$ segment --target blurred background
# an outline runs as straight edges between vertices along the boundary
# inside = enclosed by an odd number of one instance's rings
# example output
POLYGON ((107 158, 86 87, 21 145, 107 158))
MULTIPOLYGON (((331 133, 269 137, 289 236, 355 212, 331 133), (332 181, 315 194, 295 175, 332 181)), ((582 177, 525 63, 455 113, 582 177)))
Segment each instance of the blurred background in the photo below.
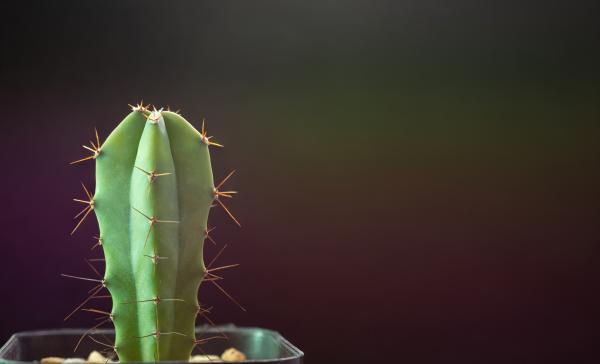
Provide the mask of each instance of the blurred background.
MULTIPOLYGON (((276 329, 305 352, 307 363, 410 362, 592 362, 598 359, 599 294, 600 72, 598 2, 546 2, 542 4, 512 1, 362 1, 132 2, 2 2, 0 96, 2 111, 0 139, 0 224, 0 341, 17 331, 47 328, 93 326, 93 316, 79 313, 63 324, 63 319, 86 295, 89 284, 60 278, 59 273, 92 274, 82 258, 102 256, 99 250, 90 251, 98 225, 90 218, 74 236, 69 236, 79 207, 70 199, 83 196, 79 181, 94 185, 93 163, 70 167, 68 163, 87 154, 80 146, 92 138, 96 126, 103 140, 128 112, 128 105, 143 101, 178 110, 198 127, 206 117, 208 130, 225 148, 211 151, 216 180, 237 169, 229 186, 242 192, 229 206, 244 226, 239 230, 220 209, 210 214, 216 242, 230 244, 221 263, 241 263, 239 270, 228 270, 224 287, 249 310, 245 314, 212 287, 201 287, 202 300, 215 306, 212 317, 215 322, 276 329)), ((212 257, 218 249, 208 244, 206 255, 212 257)))

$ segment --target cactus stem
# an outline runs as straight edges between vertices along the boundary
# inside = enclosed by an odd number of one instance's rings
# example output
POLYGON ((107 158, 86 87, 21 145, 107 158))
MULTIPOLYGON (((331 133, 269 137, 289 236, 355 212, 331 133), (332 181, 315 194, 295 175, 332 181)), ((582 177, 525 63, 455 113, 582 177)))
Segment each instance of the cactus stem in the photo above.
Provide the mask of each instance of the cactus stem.
POLYGON ((102 144, 97 131, 91 141, 82 146, 85 154, 75 163, 96 159, 96 190, 84 188, 86 194, 74 200, 78 205, 74 233, 92 211, 97 218, 101 234, 94 238, 92 250, 100 246, 105 254, 84 261, 94 273, 85 272, 88 295, 65 320, 81 309, 92 313, 93 327, 84 334, 78 344, 86 337, 105 347, 100 351, 115 352, 121 362, 188 360, 194 344, 202 344, 213 338, 226 338, 225 334, 195 341, 194 324, 198 315, 205 317, 211 311, 195 307, 198 301, 198 287, 203 279, 213 282, 230 299, 243 309, 239 303, 218 284, 224 279, 219 272, 238 265, 231 265, 210 269, 223 250, 218 253, 209 266, 205 269, 203 248, 206 239, 217 245, 207 224, 210 206, 222 205, 230 217, 240 225, 231 212, 221 203, 236 196, 237 191, 226 191, 222 186, 232 177, 233 171, 213 190, 215 185, 210 160, 210 146, 224 147, 207 134, 203 119, 201 133, 169 107, 166 112, 142 101, 135 106, 129 105, 132 111, 102 144), (99 327, 111 321, 115 323, 116 341, 102 338, 99 327), (97 309, 92 300, 112 298, 112 309, 97 309), (109 262, 104 270, 96 261, 109 262), (135 340, 142 337, 151 337, 145 341, 135 340), (182 278, 186 284, 177 284, 182 278), (182 306, 170 302, 183 302, 182 306), (112 312, 119 316, 115 321, 112 312), (130 256, 133 251, 138 257, 130 256))
POLYGON ((207 280, 210 282, 220 291, 228 298, 239 307, 242 311, 247 312, 247 310, 234 298, 221 286, 214 280, 207 280))
MULTIPOLYGON (((182 333, 176 332, 161 332, 160 330, 156 330, 156 331, 146 335, 141 336, 137 336, 136 338, 141 339, 141 338, 154 337, 158 344, 161 335, 177 335, 185 337, 189 337, 188 336, 182 333)), ((155 356, 155 360, 158 361, 160 360, 160 345, 157 345, 156 350, 155 356)))

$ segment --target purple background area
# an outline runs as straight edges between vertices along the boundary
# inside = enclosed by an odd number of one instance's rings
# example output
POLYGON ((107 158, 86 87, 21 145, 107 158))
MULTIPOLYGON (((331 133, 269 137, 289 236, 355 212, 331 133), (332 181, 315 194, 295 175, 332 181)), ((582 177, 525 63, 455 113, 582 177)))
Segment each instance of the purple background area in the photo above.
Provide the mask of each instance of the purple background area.
MULTIPOLYGON (((600 104, 597 5, 583 2, 524 6, 518 2, 351 2, 335 5, 331 2, 197 2, 172 6, 124 2, 109 4, 54 1, 50 3, 23 3, 16 9, 3 3, 1 87, 2 118, 0 136, 0 245, 0 341, 17 331, 57 327, 90 327, 94 317, 80 312, 64 324, 62 318, 85 297, 88 284, 59 277, 60 272, 92 276, 82 258, 101 256, 99 251, 90 252, 97 224, 91 219, 71 238, 77 207, 70 199, 82 196, 79 180, 93 186, 93 164, 71 167, 67 163, 85 154, 79 146, 91 138, 96 125, 103 139, 128 112, 126 104, 143 100, 177 109, 198 127, 205 116, 210 134, 227 147, 212 152, 216 180, 237 169, 229 185, 242 193, 229 205, 244 226, 239 230, 220 209, 210 215, 216 241, 229 244, 221 263, 241 263, 241 268, 226 272, 225 288, 249 310, 244 314, 210 286, 201 288, 201 298, 215 307, 212 317, 216 322, 267 327, 278 331, 307 353, 306 363, 373 362, 386 359, 390 362, 577 362, 597 360, 597 331, 600 323, 598 285, 600 104)), ((218 249, 207 244, 207 256, 212 257, 218 249)))

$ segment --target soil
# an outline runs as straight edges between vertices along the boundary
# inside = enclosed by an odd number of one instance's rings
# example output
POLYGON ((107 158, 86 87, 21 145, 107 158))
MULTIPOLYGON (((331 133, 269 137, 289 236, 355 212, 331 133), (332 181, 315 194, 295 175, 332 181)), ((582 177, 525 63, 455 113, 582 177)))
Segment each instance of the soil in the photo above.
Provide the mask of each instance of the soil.
MULTIPOLYGON (((46 357, 41 359, 41 364, 104 364, 117 363, 107 358, 97 351, 93 351, 89 355, 87 359, 81 358, 46 357)), ((226 362, 240 362, 246 360, 245 354, 234 348, 229 348, 223 352, 221 356, 213 355, 195 355, 190 358, 190 363, 203 363, 226 362)))

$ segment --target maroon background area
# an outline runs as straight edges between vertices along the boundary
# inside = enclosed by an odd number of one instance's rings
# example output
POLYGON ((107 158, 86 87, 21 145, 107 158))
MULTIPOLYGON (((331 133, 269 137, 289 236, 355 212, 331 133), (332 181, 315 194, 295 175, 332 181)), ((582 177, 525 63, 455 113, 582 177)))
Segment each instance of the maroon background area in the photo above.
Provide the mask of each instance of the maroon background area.
MULTIPOLYGON (((97 126, 103 138, 127 112, 126 104, 144 100, 177 108, 197 124, 207 116, 209 131, 227 148, 213 152, 216 179, 238 169, 229 185, 243 193, 229 204, 244 226, 240 230, 219 210, 210 215, 216 241, 229 244, 221 263, 241 263, 240 269, 227 272, 224 287, 248 308, 246 314, 209 286, 201 288, 201 298, 215 306, 213 320, 275 329, 306 352, 306 363, 395 362, 593 362, 598 359, 599 296, 598 291, 600 98, 598 64, 598 8, 593 3, 526 5, 515 2, 346 2, 310 2, 194 3, 158 6, 147 2, 91 3, 53 1, 48 3, 23 2, 18 8, 2 4, 2 37, 0 163, 0 342, 16 331, 58 327, 90 327, 93 317, 80 313, 64 324, 62 318, 85 297, 86 283, 60 278, 59 273, 93 275, 81 259, 101 254, 90 250, 97 227, 92 218, 71 238, 77 206, 70 199, 82 196, 79 180, 93 186, 93 165, 70 166, 97 126)), ((218 248, 207 245, 207 256, 213 257, 218 248)))

